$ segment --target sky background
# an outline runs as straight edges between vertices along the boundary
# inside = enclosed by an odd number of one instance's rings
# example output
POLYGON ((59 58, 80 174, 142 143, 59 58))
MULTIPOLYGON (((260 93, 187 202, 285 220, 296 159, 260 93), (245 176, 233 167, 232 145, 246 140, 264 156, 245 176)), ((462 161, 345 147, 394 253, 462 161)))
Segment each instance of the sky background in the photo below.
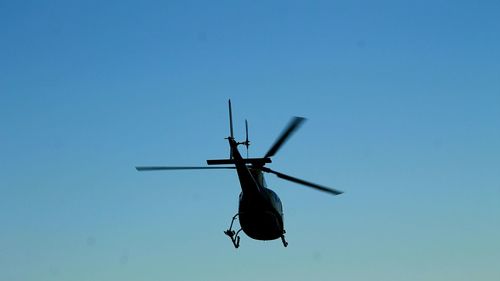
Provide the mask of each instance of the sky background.
POLYGON ((500 280, 500 30, 499 1, 232 1, 0 1, 0 280, 18 281, 45 280, 353 280, 500 280), (237 209, 239 184, 233 171, 193 171, 138 173, 135 165, 204 165, 206 159, 228 157, 227 99, 232 98, 236 136, 244 139, 244 118, 250 120, 250 157, 262 156, 294 114, 309 119, 272 160, 271 168, 345 191, 337 198, 267 175, 268 185, 280 195, 284 205, 288 249, 278 241, 255 241, 243 235, 237 251, 223 233, 237 209))

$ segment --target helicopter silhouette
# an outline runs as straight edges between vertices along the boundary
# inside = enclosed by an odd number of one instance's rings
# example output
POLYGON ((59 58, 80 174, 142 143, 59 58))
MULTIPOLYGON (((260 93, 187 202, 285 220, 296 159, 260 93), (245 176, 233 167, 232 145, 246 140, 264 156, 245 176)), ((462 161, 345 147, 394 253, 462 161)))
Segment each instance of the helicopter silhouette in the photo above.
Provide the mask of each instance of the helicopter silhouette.
POLYGON ((267 187, 263 173, 269 173, 274 174, 280 178, 335 195, 339 195, 343 192, 294 177, 273 170, 264 166, 272 162, 271 159, 306 119, 301 117, 293 117, 289 124, 262 158, 248 158, 248 150, 250 143, 248 136, 248 123, 245 119, 246 140, 242 142, 238 142, 234 139, 231 100, 228 101, 229 109, 230 135, 227 139, 230 147, 230 159, 217 159, 207 160, 207 166, 139 166, 135 168, 139 171, 180 170, 215 169, 235 169, 239 179, 241 190, 239 201, 238 213, 233 216, 229 229, 224 232, 231 240, 235 248, 239 248, 240 240, 239 232, 243 231, 248 237, 258 240, 274 240, 280 238, 286 248, 288 243, 285 239, 282 202, 276 193, 267 187), (247 150, 247 158, 243 158, 238 149, 238 145, 244 145, 247 150), (236 233, 233 229, 234 221, 239 218, 241 228, 236 233), (233 166, 210 166, 212 165, 235 165, 233 166))

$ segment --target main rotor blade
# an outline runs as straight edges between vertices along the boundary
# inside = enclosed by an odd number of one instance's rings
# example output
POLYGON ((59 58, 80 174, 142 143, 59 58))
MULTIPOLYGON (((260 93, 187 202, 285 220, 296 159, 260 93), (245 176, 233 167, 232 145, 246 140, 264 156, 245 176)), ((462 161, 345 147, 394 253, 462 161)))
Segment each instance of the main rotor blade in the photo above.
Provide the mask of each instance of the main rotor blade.
POLYGON ((205 167, 207 166, 140 166, 135 168, 139 171, 149 171, 170 170, 189 170, 208 169, 235 169, 235 167, 227 166, 205 167))
POLYGON ((318 190, 330 193, 330 194, 337 195, 344 193, 341 191, 326 187, 313 183, 297 178, 278 172, 270 169, 266 167, 259 168, 264 172, 272 173, 276 175, 280 178, 300 184, 317 189, 318 190))
POLYGON ((299 127, 306 119, 302 117, 294 117, 289 123, 286 128, 272 146, 269 150, 264 157, 265 158, 267 157, 271 157, 276 154, 276 153, 291 135, 295 131, 299 128, 299 127))

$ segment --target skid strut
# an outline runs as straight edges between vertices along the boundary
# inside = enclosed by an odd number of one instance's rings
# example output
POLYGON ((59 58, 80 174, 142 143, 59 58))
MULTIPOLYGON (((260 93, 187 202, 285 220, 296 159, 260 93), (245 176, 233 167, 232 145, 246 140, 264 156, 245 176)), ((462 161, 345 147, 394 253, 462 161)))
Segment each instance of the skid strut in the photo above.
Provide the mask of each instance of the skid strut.
POLYGON ((287 247, 288 246, 288 242, 285 240, 285 236, 283 235, 287 232, 283 229, 283 234, 281 235, 281 239, 284 247, 287 247))
POLYGON ((281 238, 284 248, 285 247, 289 246, 288 245, 288 243, 285 239, 284 235, 282 235, 281 238))
POLYGON ((237 215, 233 216, 229 229, 223 232, 228 236, 229 236, 235 248, 237 248, 239 247, 240 237, 238 234, 240 233, 242 229, 240 229, 236 232, 233 230, 232 229, 233 224, 239 214, 235 214, 237 215))

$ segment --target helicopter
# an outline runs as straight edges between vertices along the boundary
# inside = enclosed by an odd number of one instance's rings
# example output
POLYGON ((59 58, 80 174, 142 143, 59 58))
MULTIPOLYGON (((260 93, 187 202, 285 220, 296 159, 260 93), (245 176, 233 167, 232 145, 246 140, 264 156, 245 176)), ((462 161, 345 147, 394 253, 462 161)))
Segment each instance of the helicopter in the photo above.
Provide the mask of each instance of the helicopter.
POLYGON ((245 119, 245 127, 246 137, 245 141, 239 142, 234 139, 231 100, 228 101, 229 111, 230 135, 226 138, 229 144, 230 154, 228 159, 216 159, 206 160, 208 166, 139 166, 135 168, 139 171, 184 170, 213 169, 236 169, 241 188, 239 199, 238 213, 233 216, 229 228, 223 232, 230 238, 235 248, 239 248, 240 242, 239 232, 243 231, 248 237, 257 240, 273 240, 281 238, 284 247, 288 246, 285 236, 282 202, 276 193, 268 188, 263 173, 273 174, 280 178, 319 190, 334 195, 342 194, 342 191, 320 185, 278 172, 265 166, 273 161, 271 159, 296 130, 301 126, 306 119, 302 117, 293 117, 263 158, 248 158, 248 151, 250 144, 248 136, 248 123, 245 119), (241 144, 247 148, 247 157, 243 158, 238 149, 241 144), (234 221, 238 218, 241 227, 238 231, 233 230, 234 221))

